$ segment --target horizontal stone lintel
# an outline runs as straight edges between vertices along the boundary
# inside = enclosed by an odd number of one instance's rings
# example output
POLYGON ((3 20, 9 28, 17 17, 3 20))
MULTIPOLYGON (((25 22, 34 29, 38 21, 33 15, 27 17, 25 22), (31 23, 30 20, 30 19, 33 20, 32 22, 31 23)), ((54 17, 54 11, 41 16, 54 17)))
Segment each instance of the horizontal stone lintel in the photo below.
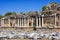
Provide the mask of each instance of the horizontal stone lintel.
MULTIPOLYGON (((59 28, 51 27, 52 28, 48 27, 34 27, 37 29, 60 29, 60 26, 59 28)), ((10 27, 6 26, 8 27, 0 27, 1 28, 35 28, 33 27, 10 27)))

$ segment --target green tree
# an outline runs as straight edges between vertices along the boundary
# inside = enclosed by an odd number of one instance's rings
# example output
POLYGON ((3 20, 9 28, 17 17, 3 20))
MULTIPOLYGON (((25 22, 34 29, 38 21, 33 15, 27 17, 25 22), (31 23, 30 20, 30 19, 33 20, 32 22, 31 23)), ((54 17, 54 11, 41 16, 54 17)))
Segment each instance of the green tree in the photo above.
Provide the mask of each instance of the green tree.
POLYGON ((52 2, 49 4, 58 4, 56 2, 52 2))
POLYGON ((12 14, 11 12, 8 12, 4 15, 7 16, 8 16, 12 14))
POLYGON ((0 15, 0 19, 1 18, 4 16, 0 15))
POLYGON ((8 12, 4 15, 7 16, 17 14, 14 12, 8 12))
POLYGON ((16 14, 16 12, 11 12, 12 15, 16 14))
POLYGON ((45 11, 47 7, 48 6, 43 6, 42 9, 42 11, 45 11))

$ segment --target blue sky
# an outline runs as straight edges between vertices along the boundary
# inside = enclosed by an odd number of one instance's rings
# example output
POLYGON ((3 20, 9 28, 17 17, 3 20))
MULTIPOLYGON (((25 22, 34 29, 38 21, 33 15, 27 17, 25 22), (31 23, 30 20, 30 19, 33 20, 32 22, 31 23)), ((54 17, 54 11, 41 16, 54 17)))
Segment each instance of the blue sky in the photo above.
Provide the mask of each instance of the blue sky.
POLYGON ((42 6, 47 5, 52 2, 55 2, 60 3, 60 0, 0 0, 0 15, 3 15, 7 12, 23 12, 36 11, 41 11, 42 7, 42 6))

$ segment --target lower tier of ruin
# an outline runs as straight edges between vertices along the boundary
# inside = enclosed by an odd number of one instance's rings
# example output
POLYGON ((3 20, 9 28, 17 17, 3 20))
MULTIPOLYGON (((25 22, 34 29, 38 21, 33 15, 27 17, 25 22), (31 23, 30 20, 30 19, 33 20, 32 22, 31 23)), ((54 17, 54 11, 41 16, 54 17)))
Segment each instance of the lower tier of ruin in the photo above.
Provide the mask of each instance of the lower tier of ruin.
POLYGON ((22 28, 20 27, 0 27, 0 40, 60 40, 60 28, 39 28, 27 27, 22 28))
POLYGON ((44 31, 55 32, 60 32, 60 28, 39 28, 27 27, 0 27, 0 31, 5 30, 11 30, 15 31, 13 30, 20 31, 40 31, 38 32, 44 31))

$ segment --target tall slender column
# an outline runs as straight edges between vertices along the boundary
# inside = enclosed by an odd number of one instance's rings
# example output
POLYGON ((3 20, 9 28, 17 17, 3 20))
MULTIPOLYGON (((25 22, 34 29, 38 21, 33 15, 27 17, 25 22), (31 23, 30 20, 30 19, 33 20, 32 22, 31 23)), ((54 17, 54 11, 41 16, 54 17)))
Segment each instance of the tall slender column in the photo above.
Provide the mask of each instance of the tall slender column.
POLYGON ((55 28, 56 26, 56 13, 55 15, 55 28))
POLYGON ((24 27, 25 25, 25 17, 24 19, 24 27))
POLYGON ((19 28, 20 26, 20 17, 19 19, 19 28))
POLYGON ((10 26, 10 18, 8 19, 9 23, 9 28, 10 26))
POLYGON ((32 21, 31 26, 32 28, 33 24, 33 19, 31 18, 32 21))
POLYGON ((21 19, 22 23, 21 21, 23 27, 23 18, 21 19))
POLYGON ((24 17, 23 19, 23 27, 24 25, 24 17))
POLYGON ((19 17, 18 19, 18 27, 19 25, 19 17))
POLYGON ((36 17, 36 27, 38 27, 38 17, 36 17))
POLYGON ((25 17, 24 19, 24 27, 25 25, 25 17))
POLYGON ((2 18, 1 20, 1 27, 2 25, 2 18))
POLYGON ((25 26, 27 26, 27 22, 26 24, 27 19, 25 17, 25 26))
POLYGON ((21 28, 22 26, 22 17, 21 19, 21 28))
POLYGON ((19 19, 19 28, 20 26, 20 17, 19 19))
POLYGON ((1 20, 1 27, 2 25, 2 18, 1 20))
POLYGON ((15 24, 16 20, 14 19, 13 27, 14 26, 15 28, 16 22, 15 24))
POLYGON ((22 19, 22 27, 23 25, 23 17, 22 19))
POLYGON ((28 19, 28 27, 29 25, 29 17, 28 19))
POLYGON ((45 15, 42 15, 42 28, 44 23, 43 16, 45 15))
POLYGON ((20 19, 20 28, 21 26, 21 17, 20 19))
POLYGON ((1 22, 1 26, 4 26, 4 19, 2 19, 1 22))
POLYGON ((22 17, 20 23, 21 21, 21 28, 22 26, 22 17))
POLYGON ((23 28, 24 26, 24 18, 22 19, 23 21, 23 28))
POLYGON ((41 27, 41 21, 39 16, 39 27, 41 27))
POLYGON ((3 20, 3 27, 4 25, 4 18, 3 20))

